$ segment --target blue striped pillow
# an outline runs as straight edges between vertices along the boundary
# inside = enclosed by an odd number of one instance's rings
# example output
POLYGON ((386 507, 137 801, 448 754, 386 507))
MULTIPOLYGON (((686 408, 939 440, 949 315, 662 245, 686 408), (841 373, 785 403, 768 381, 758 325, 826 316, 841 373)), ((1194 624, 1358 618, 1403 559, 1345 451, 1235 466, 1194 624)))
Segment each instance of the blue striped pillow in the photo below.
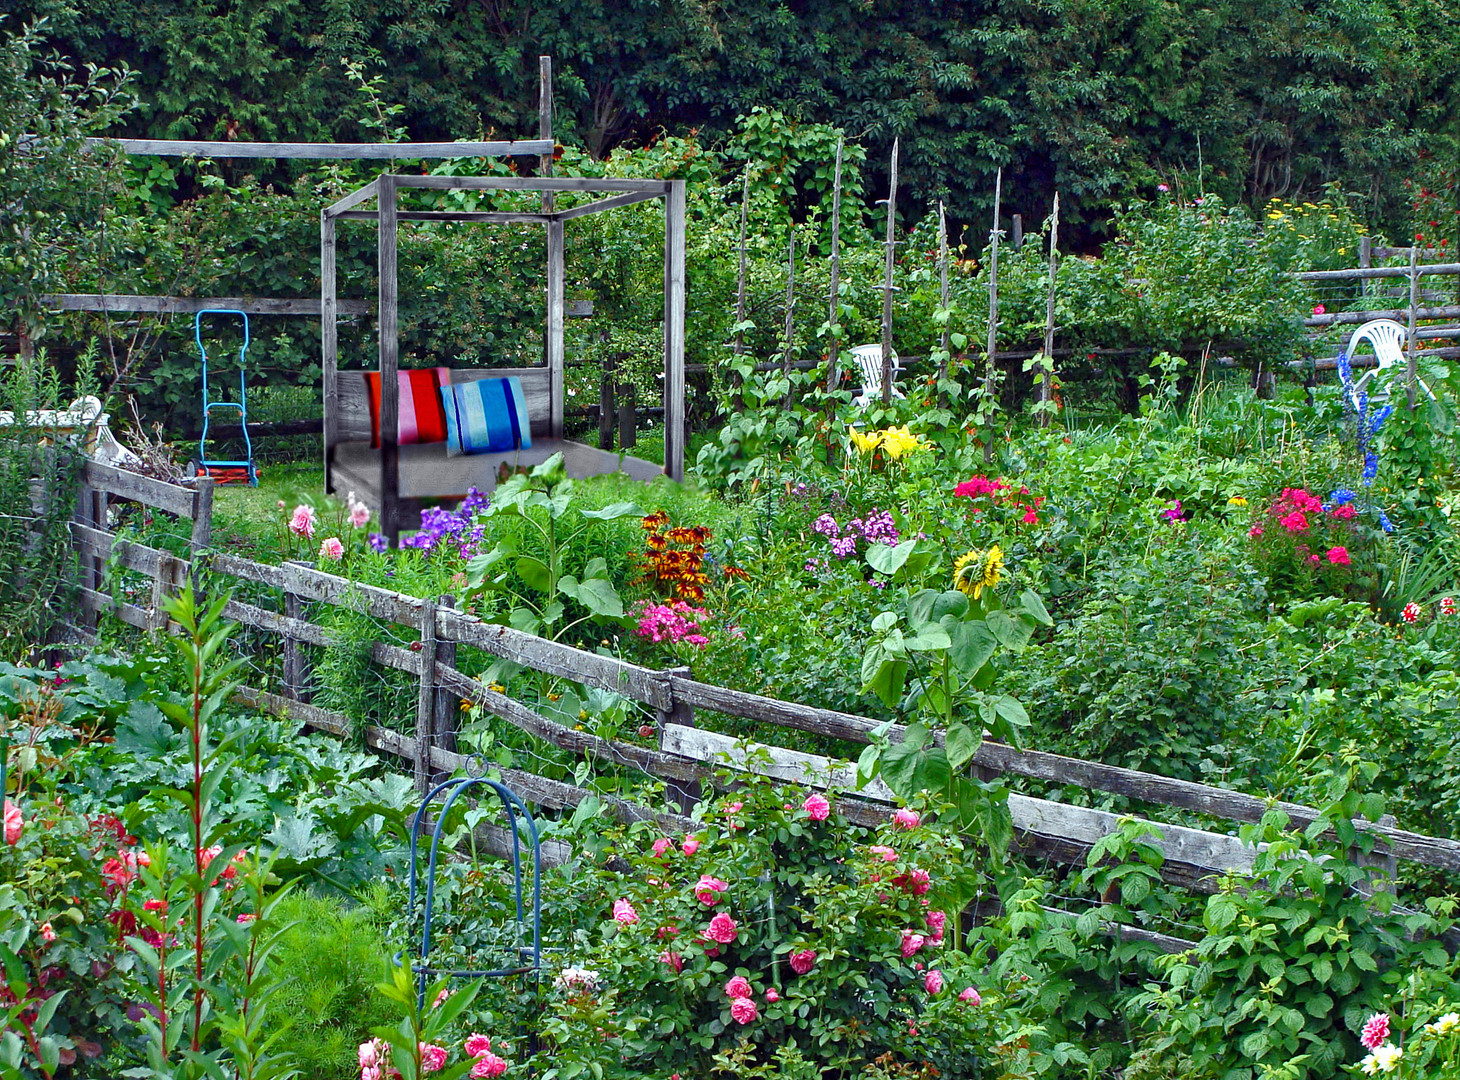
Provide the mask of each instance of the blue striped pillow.
POLYGON ((525 396, 519 380, 515 375, 502 378, 488 378, 440 387, 446 420, 448 456, 454 456, 506 451, 532 446, 525 396))

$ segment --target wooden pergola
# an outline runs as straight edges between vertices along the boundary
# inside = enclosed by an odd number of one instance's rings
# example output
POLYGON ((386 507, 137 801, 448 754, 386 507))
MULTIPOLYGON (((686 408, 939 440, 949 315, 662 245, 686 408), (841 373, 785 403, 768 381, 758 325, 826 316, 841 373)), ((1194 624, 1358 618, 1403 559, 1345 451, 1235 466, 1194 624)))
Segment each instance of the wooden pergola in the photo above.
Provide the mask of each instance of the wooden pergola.
MULTIPOLYGON (((564 440, 565 225, 570 219, 662 199, 665 217, 664 264, 664 475, 683 480, 685 444, 685 181, 602 178, 425 176, 385 173, 321 211, 321 299, 326 487, 330 491, 337 450, 351 436, 341 425, 342 401, 336 321, 340 303, 336 295, 336 232, 338 221, 371 221, 377 225, 379 367, 381 390, 378 424, 380 446, 378 495, 383 531, 394 542, 398 535, 402 500, 460 495, 402 484, 399 439, 399 356, 397 239, 400 222, 542 224, 547 235, 545 357, 547 414, 544 424, 548 447, 560 442, 581 476, 616 471, 622 463, 629 474, 644 479, 646 464, 564 440), (401 207, 403 189, 541 192, 541 211, 409 210, 401 207), (555 196, 562 191, 604 196, 560 211, 556 208, 555 196)), ((485 491, 494 483, 496 460, 478 485, 485 491)), ((482 370, 463 374, 481 378, 482 370)))

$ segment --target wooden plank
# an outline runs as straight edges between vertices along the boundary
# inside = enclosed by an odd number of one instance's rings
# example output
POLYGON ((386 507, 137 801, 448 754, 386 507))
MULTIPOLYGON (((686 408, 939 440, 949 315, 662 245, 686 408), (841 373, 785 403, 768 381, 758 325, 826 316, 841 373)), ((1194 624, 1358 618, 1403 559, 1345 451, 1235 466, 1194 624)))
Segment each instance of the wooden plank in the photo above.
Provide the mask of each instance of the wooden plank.
MULTIPOLYGON (((725 764, 734 769, 818 788, 855 789, 855 766, 850 763, 739 740, 732 737, 676 725, 664 731, 665 748, 684 757, 725 764)), ((1008 806, 1017 831, 1050 838, 1087 849, 1104 837, 1118 830, 1125 819, 1121 815, 1010 793, 1008 806)), ((1168 824, 1160 824, 1160 838, 1150 842, 1164 853, 1166 860, 1202 874, 1250 873, 1257 849, 1236 838, 1168 824)), ((856 793, 858 798, 893 805, 897 797, 878 779, 856 793)))
POLYGON ((668 680, 658 672, 538 637, 500 624, 486 623, 477 618, 455 610, 437 609, 437 639, 468 645, 545 673, 618 693, 662 711, 672 708, 675 700, 668 680))
POLYGON ((352 610, 361 611, 390 622, 413 629, 419 628, 421 601, 417 598, 356 582, 296 563, 274 566, 219 552, 209 553, 207 561, 213 573, 234 576, 297 594, 310 601, 321 601, 352 610))
MULTIPOLYGON (((206 297, 164 296, 126 294, 68 294, 45 294, 40 301, 47 307, 60 310, 127 313, 188 314, 208 310, 240 310, 252 315, 293 316, 321 316, 321 302, 312 298, 206 297)), ((372 309, 371 301, 360 299, 338 301, 338 309, 341 314, 368 315, 372 309)))
POLYGON ((84 141, 89 148, 107 148, 118 145, 124 154, 136 156, 156 156, 320 160, 401 160, 517 156, 533 156, 552 152, 552 141, 534 140, 505 141, 372 143, 246 142, 203 140, 88 139, 84 141))
MULTIPOLYGON (((539 56, 539 92, 538 97, 539 125, 538 138, 552 144, 554 140, 553 133, 553 81, 551 56, 539 56)), ((544 177, 552 177, 556 146, 551 146, 539 159, 538 174, 544 177)), ((555 210, 555 197, 552 191, 543 191, 541 198, 542 213, 549 214, 555 210)))
POLYGON ((437 190, 579 191, 609 193, 639 191, 663 195, 668 193, 671 182, 659 180, 575 177, 514 177, 429 176, 393 174, 398 187, 437 190))
POLYGON ((414 772, 417 788, 423 795, 429 792, 431 784, 430 753, 434 735, 435 691, 437 652, 436 622, 435 618, 436 604, 425 598, 422 605, 418 658, 420 665, 416 719, 416 737, 418 745, 414 772))
POLYGON ((668 196, 665 201, 665 285, 664 352, 665 374, 664 400, 665 414, 665 471, 675 482, 682 482, 685 474, 686 411, 685 346, 686 318, 686 285, 685 222, 686 200, 685 181, 671 181, 668 196))
MULTIPOLYGON (((1302 281, 1347 280, 1364 280, 1384 278, 1409 278, 1410 268, 1406 267, 1367 267, 1300 272, 1293 274, 1294 279, 1302 281)), ((1416 274, 1421 275, 1443 275, 1460 274, 1460 263, 1423 264, 1416 267, 1416 274)), ((1403 251, 1406 256, 1410 253, 1407 249, 1393 249, 1403 251)))
POLYGON ((334 219, 322 210, 320 222, 321 312, 322 417, 323 427, 322 450, 326 494, 333 492, 331 481, 332 448, 338 440, 339 401, 338 380, 338 325, 339 301, 337 297, 337 239, 334 219))
POLYGON ((87 587, 80 587, 78 591, 82 609, 90 615, 106 614, 111 615, 132 626, 145 630, 155 629, 153 614, 149 609, 127 602, 119 601, 108 595, 87 587))
MULTIPOLYGON (((1409 307, 1362 311, 1344 312, 1311 316, 1303 319, 1303 325, 1309 327, 1324 327, 1336 325, 1356 325, 1376 319, 1390 319, 1396 321, 1407 321, 1409 314, 1409 307)), ((1460 318, 1460 304, 1416 309, 1416 318, 1420 320, 1453 319, 1460 318)))
POLYGON ((564 320, 565 272, 565 238, 563 221, 554 219, 547 224, 545 359, 550 381, 549 412, 549 436, 555 438, 564 438, 565 370, 565 325, 564 320))
POLYGON ((885 407, 890 405, 892 398, 894 367, 892 331, 895 254, 895 212, 898 182, 898 172, 900 140, 895 138, 890 161, 889 195, 886 201, 887 217, 884 250, 884 266, 883 302, 880 328, 882 371, 881 404, 885 407))
POLYGON ((555 217, 562 221, 628 206, 662 197, 662 192, 631 192, 598 200, 555 212, 555 217))
POLYGON ((208 549, 211 544, 211 530, 215 481, 210 477, 197 477, 194 482, 193 503, 191 511, 192 525, 190 536, 190 548, 194 556, 208 549))
POLYGON ((89 459, 84 464, 84 480, 88 487, 134 500, 181 517, 191 517, 195 508, 195 496, 193 487, 172 484, 89 459))
POLYGON ((399 490, 398 440, 399 436, 398 335, 397 222, 398 200, 395 175, 384 174, 377 178, 379 214, 377 243, 378 283, 378 339, 381 392, 379 411, 380 477, 379 487, 381 530, 392 547, 398 543, 400 527, 398 504, 399 490))
MULTIPOLYGON (((292 637, 309 644, 325 647, 336 643, 336 638, 318 625, 266 610, 244 602, 232 600, 224 607, 224 616, 248 626, 292 637)), ((371 657, 376 663, 410 674, 419 676, 422 670, 422 663, 416 652, 375 640, 371 645, 371 657)))
MULTIPOLYGON (((495 223, 499 224, 532 223, 540 224, 552 220, 552 216, 543 213, 498 211, 408 211, 402 210, 397 212, 397 220, 404 221, 453 223, 495 223)), ((378 221, 378 212, 350 210, 334 215, 337 219, 378 221)))
POLYGON ((707 779, 713 770, 697 762, 655 750, 607 739, 551 721, 502 693, 490 690, 484 684, 454 669, 437 666, 441 684, 457 695, 528 733, 564 751, 638 769, 660 778, 686 780, 707 779))
POLYGON ((373 180, 326 207, 322 211, 322 215, 326 217, 334 217, 357 205, 378 197, 379 189, 377 180, 373 180))
MULTIPOLYGON (((432 748, 442 748, 454 752, 457 748, 457 739, 460 728, 460 699, 439 684, 439 677, 434 669, 432 673, 436 686, 431 709, 432 748)), ((457 660, 457 647, 454 642, 441 640, 437 635, 436 642, 436 662, 447 667, 455 667, 457 660)), ((444 593, 439 599, 440 608, 454 609, 454 597, 444 593)), ((434 780, 445 779, 441 770, 433 770, 434 780)))

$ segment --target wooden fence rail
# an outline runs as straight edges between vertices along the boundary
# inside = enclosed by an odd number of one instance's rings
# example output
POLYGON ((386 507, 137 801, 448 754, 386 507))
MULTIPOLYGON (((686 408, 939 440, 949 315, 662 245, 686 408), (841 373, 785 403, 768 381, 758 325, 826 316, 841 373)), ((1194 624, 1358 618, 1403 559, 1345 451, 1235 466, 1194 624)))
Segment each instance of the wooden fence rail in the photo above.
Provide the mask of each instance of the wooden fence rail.
MULTIPOLYGON (((885 822, 892 794, 877 782, 857 793, 850 762, 769 745, 762 756, 736 738, 695 727, 695 709, 757 721, 768 729, 787 728, 855 744, 869 743, 880 730, 891 743, 901 741, 904 729, 866 717, 821 709, 700 682, 681 669, 659 671, 529 635, 455 609, 449 597, 427 600, 360 583, 298 563, 273 565, 197 548, 191 560, 114 536, 103 527, 106 492, 176 511, 207 506, 205 493, 102 469, 87 469, 81 505, 104 510, 74 524, 73 536, 83 562, 142 574, 149 583, 129 600, 106 594, 99 584, 82 589, 83 609, 93 617, 106 613, 147 631, 162 630, 161 598, 190 579, 212 584, 227 578, 280 591, 283 612, 234 598, 225 610, 229 619, 284 640, 285 665, 278 692, 255 686, 241 691, 242 700, 336 735, 353 730, 352 720, 306 701, 303 647, 328 647, 334 639, 329 629, 305 617, 306 603, 354 610, 414 633, 411 648, 378 640, 370 647, 373 662, 418 679, 414 733, 367 727, 366 744, 410 762, 419 784, 460 768, 465 760, 455 749, 462 700, 567 754, 636 770, 665 781, 684 807, 721 768, 755 771, 814 787, 839 789, 841 810, 855 823, 885 822), (567 726, 467 675, 455 667, 455 649, 467 645, 549 675, 615 692, 654 710, 660 744, 646 747, 567 726)), ((1301 827, 1319 817, 1318 810, 1188 781, 986 741, 973 761, 983 772, 1105 792, 1231 822, 1254 822, 1275 807, 1301 827)), ((1092 845, 1121 824, 1115 813, 1015 793, 1009 798, 1019 852, 1080 864, 1092 845)), ((1193 890, 1212 891, 1221 875, 1250 872, 1256 849, 1228 833, 1161 823, 1154 843, 1164 854, 1163 878, 1193 890)), ((1378 857, 1460 872, 1460 842, 1397 829, 1388 823, 1358 822, 1375 837, 1378 857)), ((506 781, 527 798, 554 808, 569 808, 591 793, 523 770, 507 770, 506 781)), ((611 812, 628 820, 652 819, 682 830, 689 819, 599 795, 611 812)))

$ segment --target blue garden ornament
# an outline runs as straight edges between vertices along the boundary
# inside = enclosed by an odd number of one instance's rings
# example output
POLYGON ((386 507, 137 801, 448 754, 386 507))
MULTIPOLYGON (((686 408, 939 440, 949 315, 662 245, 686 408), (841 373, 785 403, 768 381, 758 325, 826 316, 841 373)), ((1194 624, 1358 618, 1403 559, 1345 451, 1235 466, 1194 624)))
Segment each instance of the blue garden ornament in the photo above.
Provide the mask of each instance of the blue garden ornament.
POLYGON ((482 776, 466 776, 447 780, 430 791, 412 820, 410 851, 409 889, 409 910, 414 913, 418 887, 418 844, 423 819, 437 796, 447 793, 432 833, 425 890, 424 917, 417 962, 412 968, 418 977, 418 1005, 424 1009, 426 989, 433 977, 448 976, 454 978, 500 978, 524 974, 537 983, 541 966, 541 847, 536 827, 531 815, 519 797, 504 785, 482 776), (517 928, 517 965, 485 970, 461 970, 436 968, 429 965, 436 870, 439 847, 444 826, 454 802, 467 791, 479 785, 486 785, 496 794, 508 819, 508 828, 512 841, 512 864, 517 928), (525 914, 522 863, 522 827, 524 823, 532 854, 531 945, 521 944, 525 914))

